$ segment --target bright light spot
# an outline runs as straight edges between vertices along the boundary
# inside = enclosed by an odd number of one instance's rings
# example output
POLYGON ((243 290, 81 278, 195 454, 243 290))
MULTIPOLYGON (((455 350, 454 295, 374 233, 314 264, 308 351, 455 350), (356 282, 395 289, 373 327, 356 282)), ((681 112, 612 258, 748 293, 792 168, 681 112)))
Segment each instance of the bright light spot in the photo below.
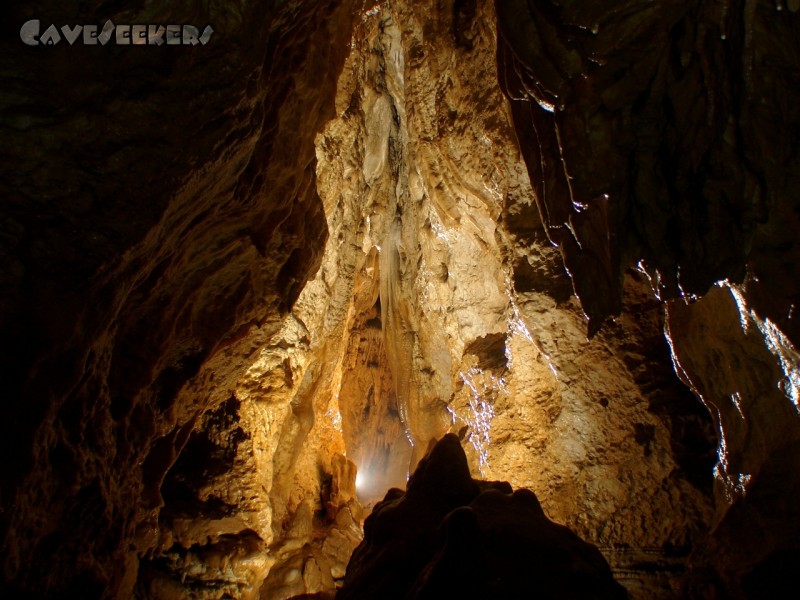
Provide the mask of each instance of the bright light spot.
POLYGON ((326 410, 325 416, 329 421, 334 430, 341 433, 342 431, 342 418, 340 412, 331 408, 327 412, 326 410))
POLYGON ((678 355, 676 351, 668 320, 665 321, 664 329, 665 337, 668 344, 674 369, 680 380, 689 387, 705 406, 711 410, 710 406, 703 397, 699 390, 695 386, 688 374, 680 363, 678 355))
POLYGON ((644 260, 640 260, 637 264, 637 270, 646 277, 652 292, 657 300, 662 300, 660 288, 660 274, 657 269, 654 272, 654 276, 651 276, 647 269, 646 264, 644 260))
POLYGON ((745 417, 742 408, 741 400, 741 396, 738 391, 733 393, 730 397, 731 400, 734 404, 741 418, 745 420, 745 417))
POLYGON ((573 203, 573 207, 576 211, 576 212, 580 213, 589 208, 588 204, 573 200, 572 205, 573 203))
MULTIPOLYGON (((505 282, 506 294, 512 314, 508 324, 508 333, 509 337, 516 336, 520 336, 533 345, 539 353, 543 356, 547 363, 549 368, 556 380, 560 378, 551 358, 534 339, 521 317, 519 308, 515 301, 515 296, 510 277, 506 276, 505 282)), ((508 368, 513 371, 513 358, 511 348, 511 343, 506 345, 505 353, 508 363, 508 368)))
MULTIPOLYGON (((719 429, 718 463, 714 469, 714 477, 723 484, 723 492, 727 503, 731 504, 739 497, 744 497, 751 480, 751 475, 747 473, 730 473, 729 454, 724 428, 720 424, 719 429)), ((717 410, 717 420, 720 422, 721 416, 717 410)))
POLYGON ((534 98, 541 108, 549 112, 554 113, 555 111, 555 105, 545 100, 537 95, 534 95, 534 98))
POLYGON ((479 468, 482 474, 488 466, 488 454, 490 439, 491 420, 495 417, 493 403, 499 394, 508 395, 505 381, 503 377, 497 377, 478 368, 474 367, 459 373, 463 382, 470 392, 470 412, 465 419, 471 431, 467 440, 472 444, 478 454, 479 462, 479 468))
POLYGON ((699 298, 694 294, 685 292, 681 284, 681 278, 680 267, 678 265, 676 275, 676 282, 679 293, 685 304, 689 304, 697 300, 699 298))
POLYGON ((429 217, 432 231, 433 231, 437 238, 449 244, 451 239, 448 236, 448 231, 444 227, 440 220, 439 221, 438 215, 434 209, 429 212, 429 217))
POLYGON ((750 324, 748 316, 750 311, 746 304, 744 296, 738 288, 726 280, 723 280, 721 287, 727 287, 729 291, 732 295, 737 305, 739 311, 741 330, 746 334, 748 334, 750 324))
POLYGON ((747 306, 741 287, 724 281, 721 286, 727 287, 736 302, 739 312, 741 328, 747 335, 753 323, 763 338, 767 349, 778 361, 784 376, 778 386, 794 405, 797 412, 800 413, 800 355, 791 342, 775 324, 769 318, 763 319, 753 310, 747 306))
POLYGON ((356 477, 355 485, 358 491, 362 491, 367 482, 365 474, 358 470, 356 477))

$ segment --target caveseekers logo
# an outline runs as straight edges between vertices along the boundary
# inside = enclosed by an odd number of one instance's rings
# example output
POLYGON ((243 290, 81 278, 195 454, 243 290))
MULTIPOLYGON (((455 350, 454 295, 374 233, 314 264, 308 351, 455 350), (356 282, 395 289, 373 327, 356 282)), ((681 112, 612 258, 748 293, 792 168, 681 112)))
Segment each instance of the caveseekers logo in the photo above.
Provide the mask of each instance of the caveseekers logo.
POLYGON ((99 29, 97 25, 64 25, 59 28, 52 24, 42 32, 40 20, 34 19, 24 23, 20 30, 20 38, 26 44, 32 46, 44 45, 49 46, 58 44, 64 39, 70 46, 79 41, 85 45, 105 45, 112 41, 117 45, 206 45, 214 32, 210 24, 201 31, 193 25, 115 25, 110 19, 99 29))

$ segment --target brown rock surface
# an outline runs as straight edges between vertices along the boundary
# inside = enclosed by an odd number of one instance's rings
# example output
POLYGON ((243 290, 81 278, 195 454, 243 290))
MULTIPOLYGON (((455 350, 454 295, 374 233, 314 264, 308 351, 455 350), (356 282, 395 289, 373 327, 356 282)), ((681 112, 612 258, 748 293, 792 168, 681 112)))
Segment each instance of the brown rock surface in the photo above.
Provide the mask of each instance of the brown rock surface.
MULTIPOLYGON (((15 593, 58 594, 75 597, 128 596, 136 577, 137 556, 153 552, 163 481, 203 413, 227 401, 250 356, 273 335, 319 261, 325 236, 324 212, 314 188, 313 136, 331 114, 333 93, 357 9, 355 2, 330 2, 324 12, 315 2, 289 2, 276 6, 244 1, 220 7, 199 3, 49 2, 3 8, 3 174, 0 185, 3 202, 1 333, 7 399, 0 437, 7 460, 2 479, 2 574, 15 593), (30 17, 66 24, 104 21, 213 24, 217 34, 208 45, 188 48, 132 48, 79 46, 25 47, 19 40, 19 26, 30 17)), ((260 542, 244 528, 234 544, 247 556, 260 542)))
MULTIPOLYGON (((169 598, 324 597, 341 585, 351 552, 361 542, 364 507, 405 482, 433 440, 458 431, 467 455, 453 460, 470 474, 533 490, 545 512, 600 548, 632 598, 778 597, 798 554, 798 343, 797 130, 799 6, 797 2, 435 0, 238 2, 97 2, 6 7, 1 59, 0 352, 8 397, 0 431, 4 461, 0 491, 0 536, 4 595, 169 598), (25 47, 18 26, 29 17, 61 22, 209 22, 217 31, 208 45, 189 48, 25 47)), ((442 529, 457 543, 488 522, 458 510, 442 529)), ((417 583, 437 590, 452 555, 444 553, 417 583)), ((529 497, 484 491, 486 514, 529 497)))
POLYGON ((734 597, 778 597, 790 580, 788 565, 798 550, 797 515, 785 505, 795 489, 793 442, 797 435, 796 385, 797 371, 797 267, 800 250, 795 232, 798 220, 795 131, 800 120, 797 104, 787 100, 797 87, 798 3, 752 1, 743 3, 669 2, 586 3, 568 2, 498 2, 500 84, 511 100, 514 123, 548 236, 560 249, 593 334, 608 315, 632 308, 623 296, 623 271, 634 265, 648 276, 659 298, 682 298, 671 303, 668 336, 679 375, 701 398, 717 424, 719 441, 716 481, 716 511, 711 538, 694 556, 715 564, 734 597), (710 290, 697 305, 681 305, 710 290))
POLYGON ((618 313, 622 305, 621 276, 624 269, 639 262, 650 272, 662 297, 705 293, 713 283, 727 277, 741 281, 758 222, 766 221, 768 208, 784 203, 785 175, 780 172, 796 152, 783 124, 799 122, 800 111, 787 101, 781 73, 797 69, 797 54, 793 52, 798 23, 793 11, 781 11, 782 3, 746 2, 746 6, 700 2, 595 2, 590 8, 581 2, 533 3, 522 1, 496 2, 502 42, 497 46, 502 85, 510 98, 517 132, 537 194, 537 202, 550 239, 559 246, 594 332, 607 315, 618 313))
POLYGON ((748 303, 749 282, 742 286, 726 283, 716 287, 697 303, 686 305, 676 301, 670 304, 668 324, 677 370, 713 414, 719 437, 718 463, 715 468, 715 491, 718 499, 713 539, 700 550, 735 590, 743 589, 753 598, 780 597, 785 592, 793 560, 797 559, 800 536, 800 509, 794 499, 800 491, 796 474, 800 465, 800 354, 771 319, 762 317, 748 303))
MULTIPOLYGON (((658 301, 651 299, 645 278, 631 275, 625 295, 637 315, 612 324, 592 343, 585 339, 585 320, 558 255, 545 238, 521 157, 516 150, 507 107, 497 88, 493 60, 495 41, 491 4, 478 2, 469 16, 458 17, 472 41, 461 44, 448 24, 459 7, 394 2, 362 21, 338 89, 340 118, 330 123, 318 140, 319 190, 326 203, 340 202, 330 231, 338 230, 339 257, 354 251, 358 257, 352 304, 356 320, 349 348, 358 343, 360 359, 347 350, 338 398, 349 456, 360 451, 348 431, 358 416, 381 425, 361 426, 358 443, 387 448, 394 466, 356 459, 363 472, 399 473, 383 483, 400 487, 408 463, 403 444, 410 439, 417 457, 442 430, 464 431, 472 473, 533 489, 549 512, 592 541, 611 550, 613 566, 625 572, 626 584, 668 597, 687 552, 710 520, 710 427, 701 407, 674 379, 658 301)), ((320 272, 324 279, 347 271, 338 267, 320 272)))

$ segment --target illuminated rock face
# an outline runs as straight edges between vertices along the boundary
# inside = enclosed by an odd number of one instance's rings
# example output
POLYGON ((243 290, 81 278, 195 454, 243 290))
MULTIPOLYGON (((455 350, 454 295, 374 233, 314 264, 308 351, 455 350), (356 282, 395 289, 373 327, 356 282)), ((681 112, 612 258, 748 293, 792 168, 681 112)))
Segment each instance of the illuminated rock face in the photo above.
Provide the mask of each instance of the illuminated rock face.
POLYGON ((693 305, 674 302, 669 306, 667 323, 677 370, 713 414, 719 437, 718 463, 715 468, 715 488, 717 507, 714 520, 715 534, 708 546, 702 548, 703 558, 711 563, 735 589, 744 589, 752 598, 785 597, 792 566, 800 555, 797 546, 800 535, 800 510, 796 501, 800 488, 796 473, 800 466, 800 356, 794 344, 770 317, 766 317, 749 301, 758 282, 748 281, 743 285, 722 283, 693 305))
POLYGON ((684 555, 711 519, 711 426, 702 408, 675 378, 661 327, 661 310, 643 277, 631 275, 624 291, 634 315, 622 317, 588 343, 585 320, 559 256, 544 235, 524 162, 516 147, 507 101, 499 92, 493 57, 496 51, 493 8, 488 2, 445 9, 430 5, 394 3, 365 18, 354 33, 353 48, 338 86, 337 119, 328 124, 317 140, 318 188, 326 205, 331 235, 321 271, 309 289, 330 289, 330 306, 350 306, 349 336, 341 346, 342 358, 311 359, 315 363, 341 363, 341 386, 336 393, 347 454, 357 462, 362 474, 362 500, 375 500, 389 485, 404 488, 405 476, 431 441, 448 431, 462 433, 472 474, 533 489, 548 515, 604 549, 631 587, 653 597, 670 594, 670 571, 685 560, 666 555, 665 547, 684 555), (452 36, 452 19, 458 20, 464 35, 452 36))
MULTIPOLYGON (((160 8, 164 21, 213 22, 216 37, 193 53, 120 55, 59 44, 46 71, 39 55, 9 51, 12 95, 31 102, 0 107, 19 169, 0 181, 4 205, 2 326, 3 358, 14 398, 2 430, 5 454, 24 457, 2 470, 3 571, 9 594, 166 598, 280 597, 335 590, 361 537, 365 507, 405 482, 434 438, 457 432, 466 454, 453 462, 476 476, 532 490, 547 515, 598 547, 633 598, 700 598, 726 587, 734 597, 780 596, 781 572, 797 554, 797 342, 798 187, 792 134, 800 120, 781 73, 797 73, 797 6, 748 1, 743 10, 668 2, 625 5, 562 3, 397 1, 383 3, 286 1, 273 10, 245 1, 221 13, 160 8), (748 268, 747 284, 721 283, 697 303, 683 303, 723 276, 735 280, 748 268)), ((471 542, 471 517, 453 519, 453 536, 471 542)), ((121 22, 152 21, 146 7, 119 14, 121 22)), ((63 3, 47 19, 75 19, 63 3)), ((20 22, 38 15, 17 7, 11 15, 20 22)))
POLYGON ((800 121, 800 107, 788 101, 787 73, 797 72, 798 3, 749 2, 736 9, 729 4, 628 2, 622 11, 610 3, 558 2, 559 6, 497 1, 500 83, 510 98, 514 123, 549 239, 558 244, 593 332, 610 313, 632 314, 624 292, 622 272, 633 265, 646 274, 661 299, 670 299, 667 331, 677 372, 709 409, 717 426, 719 446, 715 480, 716 514, 711 524, 713 536, 696 551, 694 561, 713 563, 735 597, 780 597, 798 550, 798 513, 791 501, 796 489, 796 441, 800 424, 797 399, 799 330, 794 310, 798 300, 797 176, 787 175, 798 154, 791 133, 800 121), (683 305, 707 293, 697 304, 683 305))

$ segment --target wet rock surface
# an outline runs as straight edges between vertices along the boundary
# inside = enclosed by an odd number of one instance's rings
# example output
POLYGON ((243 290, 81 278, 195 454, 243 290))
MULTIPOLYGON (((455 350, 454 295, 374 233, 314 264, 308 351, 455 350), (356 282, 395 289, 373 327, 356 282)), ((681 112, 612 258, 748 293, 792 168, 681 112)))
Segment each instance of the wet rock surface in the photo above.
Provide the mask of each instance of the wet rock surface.
POLYGON ((799 491, 795 475, 800 464, 797 450, 800 445, 798 394, 800 387, 800 354, 774 322, 759 315, 758 309, 748 303, 750 283, 742 285, 725 283, 715 287, 702 299, 690 305, 675 301, 669 305, 667 322, 677 369, 712 414, 719 436, 718 460, 715 469, 715 493, 718 498, 713 537, 697 551, 697 558, 712 564, 734 591, 743 590, 747 597, 760 597, 791 595, 792 571, 788 566, 788 556, 796 555, 800 529, 800 510, 792 499, 799 491), (739 540, 749 540, 745 546, 739 540))
MULTIPOLYGON (((671 300, 666 333, 679 376, 708 408, 715 422, 719 441, 715 474, 716 515, 712 522, 713 537, 693 555, 715 564, 732 595, 742 598, 742 579, 754 566, 775 576, 770 590, 791 584, 788 572, 777 565, 795 548, 797 516, 785 510, 782 499, 791 496, 795 478, 787 477, 780 492, 773 474, 795 463, 790 450, 797 432, 797 261, 800 255, 796 234, 798 180, 791 165, 797 160, 797 146, 790 139, 800 119, 797 105, 786 100, 797 86, 798 5, 784 2, 706 3, 657 2, 600 3, 497 1, 499 82, 510 100, 517 136, 534 186, 536 202, 549 239, 559 247, 593 335, 607 316, 623 311, 623 320, 633 313, 623 291, 629 278, 621 275, 632 265, 647 276, 657 297, 671 300), (745 522, 762 530, 745 533, 745 522), (759 514, 776 514, 775 520, 762 519, 759 514)), ((646 424, 637 429, 637 440, 646 438, 646 424)))

